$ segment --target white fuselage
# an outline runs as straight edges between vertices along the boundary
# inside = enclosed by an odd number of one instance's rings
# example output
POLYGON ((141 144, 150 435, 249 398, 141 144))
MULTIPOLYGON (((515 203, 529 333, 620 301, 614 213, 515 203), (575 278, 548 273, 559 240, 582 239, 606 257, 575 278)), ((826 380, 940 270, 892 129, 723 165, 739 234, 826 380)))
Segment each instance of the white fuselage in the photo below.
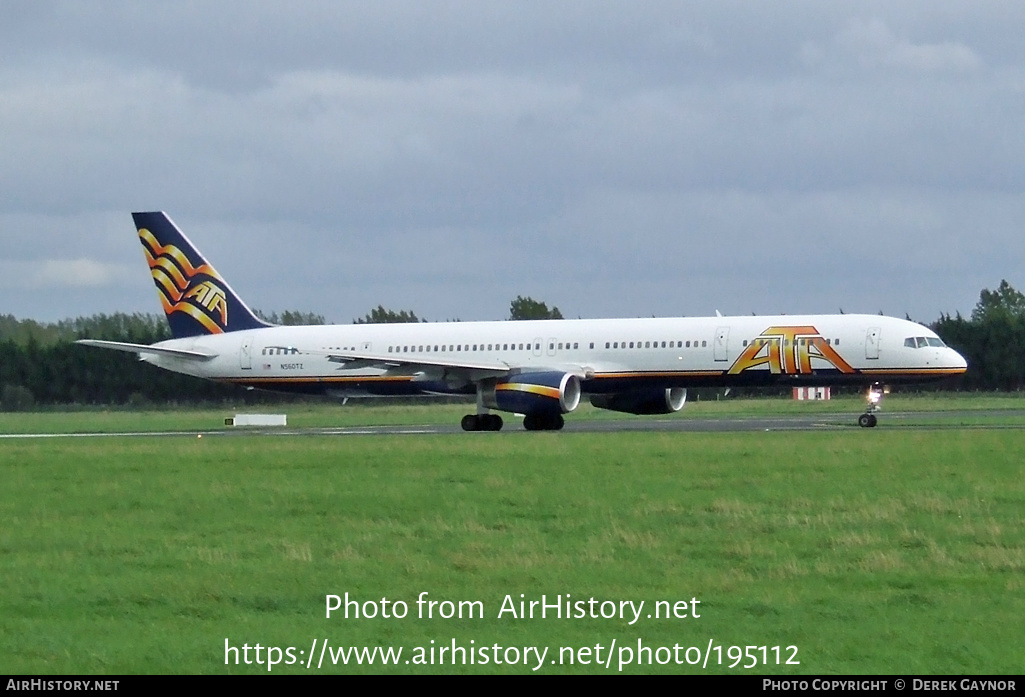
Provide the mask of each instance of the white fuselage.
POLYGON ((472 392, 481 377, 500 372, 558 371, 578 375, 583 392, 606 393, 653 387, 764 385, 783 383, 825 384, 924 381, 965 372, 965 358, 942 344, 931 330, 910 321, 878 315, 782 315, 685 318, 619 319, 281 326, 166 341, 158 346, 217 354, 212 360, 200 362, 159 355, 144 356, 159 367, 210 379, 269 389, 335 394, 339 396, 472 392))

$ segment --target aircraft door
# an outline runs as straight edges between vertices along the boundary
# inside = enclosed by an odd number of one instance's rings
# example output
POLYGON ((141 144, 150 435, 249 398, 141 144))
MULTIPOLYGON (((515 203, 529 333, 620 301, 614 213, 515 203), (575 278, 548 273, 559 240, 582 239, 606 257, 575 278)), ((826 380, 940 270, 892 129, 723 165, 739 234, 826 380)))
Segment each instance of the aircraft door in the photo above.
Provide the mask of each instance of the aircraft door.
POLYGON ((251 370, 252 366, 252 339, 248 336, 242 340, 239 354, 240 368, 243 370, 251 370))
POLYGON ((865 347, 866 355, 866 359, 878 359, 879 357, 880 328, 875 327, 867 329, 865 347))
POLYGON ((717 329, 713 344, 714 361, 728 361, 728 341, 729 327, 718 327, 717 329))

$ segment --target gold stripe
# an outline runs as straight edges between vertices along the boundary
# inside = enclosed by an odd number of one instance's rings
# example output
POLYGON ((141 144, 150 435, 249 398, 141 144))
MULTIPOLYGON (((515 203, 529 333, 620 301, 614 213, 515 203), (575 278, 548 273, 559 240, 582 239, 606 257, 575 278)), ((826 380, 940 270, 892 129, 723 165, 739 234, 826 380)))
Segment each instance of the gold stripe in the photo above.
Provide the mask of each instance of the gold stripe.
POLYGON ((183 295, 182 290, 175 285, 161 270, 154 268, 151 274, 155 282, 164 289, 171 300, 175 302, 179 301, 183 295))
POLYGON ((205 263, 195 268, 182 251, 174 245, 162 246, 148 229, 141 228, 138 232, 141 239, 148 244, 155 257, 169 257, 178 263, 182 270, 190 279, 201 272, 216 279, 221 280, 212 267, 205 263))
POLYGON ((724 371, 653 371, 649 372, 633 372, 611 373, 596 373, 594 377, 599 378, 664 377, 718 377, 724 375, 724 371))
POLYGON ((886 375, 890 374, 911 375, 921 375, 952 374, 950 375, 962 374, 966 372, 966 368, 916 368, 912 369, 867 369, 860 371, 864 374, 869 375, 886 375))
POLYGON ((503 383, 496 385, 496 390, 517 391, 526 392, 536 394, 554 399, 560 399, 560 394, 559 389, 542 385, 526 383, 503 383))
MULTIPOLYGON (((213 334, 219 334, 224 333, 222 328, 215 323, 215 321, 198 308, 186 302, 181 302, 173 305, 170 312, 182 312, 194 318, 213 334)), ((167 311, 165 306, 165 312, 167 311)))
POLYGON ((171 277, 179 290, 183 291, 188 287, 189 283, 177 266, 172 261, 166 257, 161 257, 153 261, 150 266, 155 277, 158 269, 162 270, 171 277))

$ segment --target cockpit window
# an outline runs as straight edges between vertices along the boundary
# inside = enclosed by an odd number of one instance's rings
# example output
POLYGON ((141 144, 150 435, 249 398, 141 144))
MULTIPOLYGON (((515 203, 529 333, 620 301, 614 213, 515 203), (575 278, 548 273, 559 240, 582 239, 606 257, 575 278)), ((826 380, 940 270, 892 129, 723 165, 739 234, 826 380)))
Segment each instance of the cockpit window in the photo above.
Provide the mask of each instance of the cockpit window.
POLYGON ((915 348, 934 347, 945 347, 945 344, 937 337, 907 337, 904 343, 905 347, 915 348))

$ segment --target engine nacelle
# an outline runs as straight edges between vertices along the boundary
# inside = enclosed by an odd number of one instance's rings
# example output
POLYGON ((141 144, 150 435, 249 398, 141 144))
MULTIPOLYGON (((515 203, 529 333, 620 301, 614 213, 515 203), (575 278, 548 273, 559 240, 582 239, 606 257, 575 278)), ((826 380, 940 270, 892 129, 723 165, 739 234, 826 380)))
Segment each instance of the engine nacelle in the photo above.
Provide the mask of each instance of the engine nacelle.
POLYGON ((491 409, 522 414, 564 414, 573 411, 579 404, 581 393, 579 378, 573 374, 554 372, 521 373, 482 385, 482 394, 484 405, 491 409))
POLYGON ((590 396, 590 403, 597 408, 639 415, 646 415, 667 414, 679 411, 685 404, 687 392, 685 388, 669 388, 665 389, 654 389, 606 394, 594 394, 590 396))

